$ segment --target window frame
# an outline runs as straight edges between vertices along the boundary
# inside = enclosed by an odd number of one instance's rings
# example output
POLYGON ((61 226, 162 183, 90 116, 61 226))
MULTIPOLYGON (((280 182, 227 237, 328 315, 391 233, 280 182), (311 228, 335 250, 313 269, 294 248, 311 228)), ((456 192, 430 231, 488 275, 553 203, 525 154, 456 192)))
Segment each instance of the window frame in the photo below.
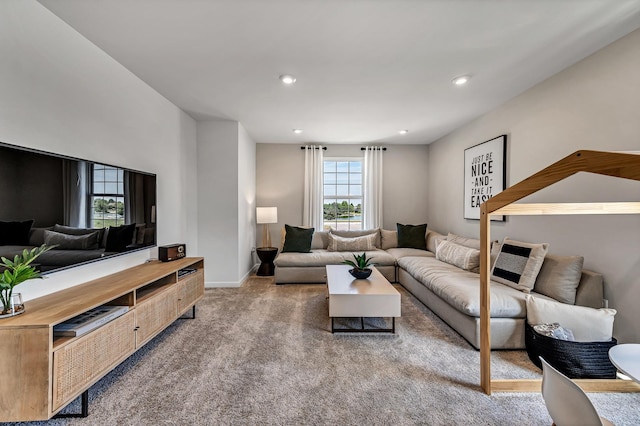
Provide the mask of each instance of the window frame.
MULTIPOLYGON (((362 230, 363 228, 362 216, 365 203, 364 202, 364 157, 346 156, 329 157, 325 156, 323 159, 323 179, 322 192, 323 205, 322 209, 323 225, 323 230, 336 229, 345 230, 338 227, 337 222, 347 223, 347 230, 362 230), (325 191, 326 183, 324 178, 326 173, 325 164, 327 162, 356 162, 360 163, 360 178, 361 195, 349 195, 345 196, 341 195, 337 195, 337 189, 338 183, 332 184, 336 189, 336 195, 326 195, 325 191), (336 221, 338 220, 328 221, 325 218, 324 209, 327 199, 339 201, 345 200, 347 201, 356 200, 360 200, 360 221, 355 221, 348 220, 342 221, 336 221), (350 225, 353 223, 360 223, 359 227, 355 228, 350 225)), ((351 185, 350 175, 347 184, 347 185, 351 185)), ((348 175, 352 174, 349 170, 348 175)), ((336 169, 336 175, 339 173, 336 169)))
MULTIPOLYGON (((119 167, 101 163, 92 163, 89 175, 89 201, 88 205, 89 209, 89 213, 88 218, 90 227, 98 229, 102 228, 106 228, 110 226, 120 226, 125 224, 126 220, 125 184, 126 169, 119 167), (95 176, 96 166, 103 167, 105 171, 109 169, 115 170, 117 174, 119 170, 122 171, 122 193, 99 193, 95 192, 95 176), (107 219, 94 217, 95 210, 94 206, 95 200, 100 198, 113 198, 116 203, 121 199, 123 207, 123 213, 120 219, 118 219, 116 210, 115 224, 106 223, 107 219), (101 222, 101 225, 97 225, 96 221, 101 222)), ((111 183, 115 182, 117 191, 120 180, 116 177, 116 181, 101 180, 106 190, 106 183, 111 183)))

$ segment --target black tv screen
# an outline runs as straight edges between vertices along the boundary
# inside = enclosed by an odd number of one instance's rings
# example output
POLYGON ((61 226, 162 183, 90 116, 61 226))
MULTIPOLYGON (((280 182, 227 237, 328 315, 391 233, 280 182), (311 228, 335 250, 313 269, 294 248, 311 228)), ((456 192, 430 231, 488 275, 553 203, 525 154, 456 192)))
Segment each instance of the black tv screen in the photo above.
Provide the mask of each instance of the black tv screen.
POLYGON ((0 256, 11 258, 25 249, 43 245, 56 245, 53 249, 41 255, 37 260, 38 268, 45 273, 143 249, 156 245, 156 175, 101 163, 53 154, 0 143, 0 256))

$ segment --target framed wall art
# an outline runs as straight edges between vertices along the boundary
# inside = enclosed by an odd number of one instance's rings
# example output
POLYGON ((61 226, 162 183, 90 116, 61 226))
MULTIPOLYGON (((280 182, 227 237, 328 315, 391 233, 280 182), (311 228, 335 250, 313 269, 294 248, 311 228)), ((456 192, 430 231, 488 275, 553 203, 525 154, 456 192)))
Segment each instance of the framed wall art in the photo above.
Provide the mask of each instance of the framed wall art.
MULTIPOLYGON (((487 200, 505 189, 506 183, 506 135, 502 135, 466 149, 464 153, 464 219, 480 219, 480 205, 487 200)), ((504 216, 494 216, 492 220, 504 221, 504 216)))

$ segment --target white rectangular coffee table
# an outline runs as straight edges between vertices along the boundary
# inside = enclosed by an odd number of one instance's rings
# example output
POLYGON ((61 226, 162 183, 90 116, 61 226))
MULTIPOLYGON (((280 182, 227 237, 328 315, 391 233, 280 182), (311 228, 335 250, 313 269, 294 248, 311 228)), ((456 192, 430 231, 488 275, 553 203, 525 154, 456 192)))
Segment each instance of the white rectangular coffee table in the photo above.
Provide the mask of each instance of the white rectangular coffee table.
POLYGON ((401 295, 377 269, 373 266, 371 276, 367 279, 356 280, 348 271, 352 268, 347 265, 326 265, 329 300, 329 315, 331 319, 331 332, 388 332, 395 333, 395 318, 401 316, 401 295), (392 317, 392 327, 384 329, 364 329, 364 317, 392 317), (335 317, 361 317, 361 329, 335 329, 334 324, 335 317))

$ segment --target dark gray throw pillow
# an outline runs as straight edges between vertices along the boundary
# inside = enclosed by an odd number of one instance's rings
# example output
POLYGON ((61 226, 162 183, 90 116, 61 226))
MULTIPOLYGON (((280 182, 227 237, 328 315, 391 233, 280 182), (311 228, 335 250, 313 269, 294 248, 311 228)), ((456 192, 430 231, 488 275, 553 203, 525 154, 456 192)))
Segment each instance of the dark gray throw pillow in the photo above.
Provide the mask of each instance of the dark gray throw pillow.
POLYGON ((98 248, 98 238, 99 234, 97 231, 92 233, 81 235, 73 235, 61 233, 49 230, 44 230, 44 243, 48 246, 56 245, 55 250, 93 250, 98 248))
POLYGON ((397 222, 398 244, 398 248, 414 248, 416 249, 427 250, 426 241, 427 224, 417 225, 404 225, 397 222))
POLYGON ((94 232, 98 232, 98 236, 97 238, 99 247, 103 247, 104 246, 103 242, 106 228, 79 228, 55 224, 53 228, 53 231, 64 234, 71 235, 83 235, 90 234, 94 232))
POLYGON ((117 227, 109 227, 108 230, 105 251, 108 252, 120 252, 125 251, 128 245, 132 244, 136 223, 124 225, 117 227))
POLYGON ((285 240, 282 252, 295 252, 306 253, 310 252, 312 239, 313 238, 314 228, 305 228, 289 226, 285 224, 285 231, 286 229, 285 240))
POLYGON ((29 233, 31 228, 35 220, 19 221, 8 222, 0 221, 0 245, 28 245, 29 233))
POLYGON ((47 230, 52 231, 53 227, 38 228, 34 227, 29 231, 29 236, 28 245, 33 246, 40 246, 46 242, 44 240, 45 236, 44 232, 47 230))

